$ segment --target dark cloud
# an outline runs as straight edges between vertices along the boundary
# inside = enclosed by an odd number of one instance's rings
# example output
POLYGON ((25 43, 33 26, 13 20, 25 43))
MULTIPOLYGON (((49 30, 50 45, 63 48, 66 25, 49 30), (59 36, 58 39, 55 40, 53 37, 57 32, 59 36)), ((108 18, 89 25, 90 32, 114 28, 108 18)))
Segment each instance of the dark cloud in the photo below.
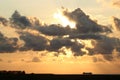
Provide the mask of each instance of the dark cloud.
POLYGON ((38 18, 36 17, 32 17, 34 18, 29 18, 29 20, 31 23, 31 25, 35 27, 36 26, 41 26, 42 24, 38 18))
POLYGON ((65 16, 69 18, 71 20, 75 21, 76 23, 77 31, 78 29, 79 33, 88 33, 92 32, 93 33, 98 32, 102 32, 108 30, 108 28, 106 29, 107 28, 98 24, 94 21, 90 19, 88 15, 87 15, 79 8, 75 9, 74 11, 70 12, 69 12, 66 10, 63 12, 65 16))
MULTIPOLYGON (((102 54, 105 59, 111 61, 113 58, 112 54, 114 49, 115 50, 119 52, 120 52, 120 40, 119 38, 109 37, 107 34, 111 33, 112 35, 113 28, 107 27, 109 26, 104 26, 96 23, 96 22, 89 18, 89 16, 84 13, 80 8, 78 8, 71 12, 66 11, 68 10, 63 11, 63 14, 70 20, 75 21, 76 23, 76 29, 72 29, 68 26, 64 27, 63 26, 59 24, 41 25, 40 21, 36 18, 32 19, 29 19, 25 16, 21 16, 21 14, 17 11, 14 12, 10 19, 10 20, 7 21, 7 19, 0 17, 0 24, 1 22, 4 26, 7 22, 11 23, 12 27, 18 30, 19 36, 20 36, 19 38, 24 41, 24 42, 23 46, 19 47, 17 43, 18 43, 18 39, 16 38, 8 38, 4 36, 4 35, 0 33, 0 53, 11 52, 15 52, 16 50, 25 51, 31 50, 36 51, 42 51, 44 50, 56 52, 54 55, 57 56, 59 56, 59 52, 66 54, 64 50, 63 51, 63 47, 65 47, 65 49, 70 49, 72 52, 74 56, 81 56, 87 53, 82 50, 84 48, 85 48, 89 51, 88 55, 91 55, 102 54), (84 41, 83 42, 83 43, 78 42, 77 39, 79 40, 91 40, 94 48, 85 47, 84 41), (32 31, 32 30, 36 30, 40 32, 38 35, 22 30, 28 28, 32 31), (50 36, 54 39, 50 40, 47 40, 45 37, 41 36, 41 33, 45 35, 46 37, 48 36, 50 36)), ((119 31, 120 29, 120 19, 113 17, 114 28, 119 31)), ((38 57, 34 57, 32 61, 34 62, 38 62, 39 60, 39 58, 38 57)), ((95 61, 99 60, 97 59, 93 60, 95 61)))
POLYGON ((0 17, 0 24, 4 24, 2 25, 7 26, 8 22, 8 20, 6 18, 0 17))
POLYGON ((87 34, 73 34, 68 37, 73 39, 77 38, 87 40, 87 39, 91 39, 98 40, 103 39, 101 38, 105 35, 96 34, 91 33, 87 34))
POLYGON ((116 18, 118 17, 113 17, 113 25, 114 25, 113 29, 120 31, 120 19, 116 18))
POLYGON ((72 53, 73 51, 74 56, 81 56, 85 54, 85 52, 80 49, 84 48, 84 45, 81 44, 77 42, 75 42, 71 47, 72 53))
POLYGON ((18 39, 16 38, 7 38, 3 36, 4 35, 0 33, 0 53, 11 52, 13 52, 17 50, 18 48, 17 43, 18 39))
POLYGON ((39 57, 34 57, 32 60, 32 62, 40 62, 41 60, 40 61, 39 57))
MULTIPOLYGON (((81 47, 82 48, 85 46, 81 44, 76 41, 74 42, 70 41, 72 40, 68 38, 56 38, 52 40, 51 39, 50 45, 50 49, 49 50, 56 51, 60 52, 59 51, 64 53, 62 54, 66 54, 63 50, 59 50, 63 47, 70 48, 74 54, 75 56, 82 55, 83 55, 83 53, 85 52, 81 51, 81 47)), ((56 55, 58 55, 57 53, 56 55)))
POLYGON ((47 39, 43 37, 38 35, 34 35, 30 33, 26 32, 20 34, 20 39, 24 41, 25 42, 24 46, 19 49, 22 50, 31 50, 38 51, 45 50, 47 45, 47 39))
POLYGON ((114 49, 120 48, 119 44, 120 46, 120 40, 116 38, 113 38, 107 37, 105 38, 101 39, 103 40, 98 40, 97 42, 93 44, 95 48, 94 49, 95 53, 108 54, 112 54, 112 53, 114 49))
POLYGON ((72 20, 76 22, 76 28, 78 29, 71 29, 69 26, 65 27, 61 26, 63 25, 55 24, 47 25, 36 27, 35 26, 36 30, 38 30, 42 33, 46 35, 53 36, 57 36, 70 35, 72 37, 76 37, 77 39, 77 36, 82 38, 84 38, 84 35, 89 37, 92 38, 98 38, 99 35, 94 34, 96 35, 93 34, 95 33, 106 32, 111 32, 111 29, 109 27, 100 25, 95 22, 88 17, 88 15, 87 15, 79 8, 71 12, 66 11, 68 10, 63 11, 63 14, 68 18, 70 19, 68 20, 72 20), (94 33, 92 34, 90 35, 89 33, 94 33))
POLYGON ((0 31, 0 40, 5 40, 4 37, 4 36, 0 31))
POLYGON ((64 46, 69 47, 73 45, 73 41, 72 43, 70 39, 62 38, 56 38, 50 41, 50 50, 56 50, 54 51, 58 50, 64 46))
POLYGON ((120 46, 120 39, 107 37, 104 37, 104 38, 100 40, 96 40, 96 41, 92 43, 94 47, 95 48, 90 49, 92 48, 87 48, 87 49, 89 52, 88 56, 89 55, 102 54, 105 59, 110 61, 114 59, 113 58, 112 54, 115 49, 117 51, 120 52, 119 50, 120 48, 119 44, 120 46))
POLYGON ((65 28, 60 25, 53 24, 48 26, 47 25, 42 27, 37 27, 37 31, 38 29, 41 33, 51 36, 61 36, 69 34, 70 30, 70 28, 68 27, 65 28))
POLYGON ((24 29, 27 27, 31 27, 31 23, 29 19, 25 16, 21 16, 21 14, 16 10, 12 15, 10 19, 11 22, 13 26, 17 28, 24 29))

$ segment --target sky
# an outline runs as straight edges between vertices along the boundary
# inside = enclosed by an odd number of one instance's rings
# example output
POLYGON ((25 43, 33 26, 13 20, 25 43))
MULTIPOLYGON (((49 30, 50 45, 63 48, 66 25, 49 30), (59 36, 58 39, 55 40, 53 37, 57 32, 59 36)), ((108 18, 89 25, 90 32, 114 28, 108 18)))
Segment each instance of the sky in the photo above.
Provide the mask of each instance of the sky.
POLYGON ((16 10, 17 10, 23 14, 24 15, 36 17, 38 17, 43 21, 48 23, 52 23, 56 20, 53 20, 53 15, 56 11, 57 9, 61 8, 61 6, 65 7, 66 8, 70 8, 68 9, 73 10, 79 7, 80 8, 83 10, 94 19, 100 20, 99 22, 105 24, 109 19, 112 16, 117 16, 119 17, 118 11, 119 13, 119 8, 113 6, 111 2, 113 0, 88 0, 90 1, 86 0, 68 0, 70 1, 66 0, 35 0, 37 1, 29 0, 9 0, 11 1, 7 0, 1 0, 0 3, 1 6, 0 9, 1 10, 0 15, 3 16, 7 17, 7 18, 11 16, 11 12, 12 13, 16 10), (103 19, 107 19, 107 21, 106 22, 102 21, 101 20, 103 19), (37 8, 37 13, 36 11, 37 8))
POLYGON ((94 74, 120 74, 120 70, 119 69, 120 65, 119 60, 120 62, 120 35, 119 37, 120 31, 120 0, 0 0, 0 70, 23 70, 28 73, 42 73, 65 74, 81 74, 84 72, 91 72, 94 74))

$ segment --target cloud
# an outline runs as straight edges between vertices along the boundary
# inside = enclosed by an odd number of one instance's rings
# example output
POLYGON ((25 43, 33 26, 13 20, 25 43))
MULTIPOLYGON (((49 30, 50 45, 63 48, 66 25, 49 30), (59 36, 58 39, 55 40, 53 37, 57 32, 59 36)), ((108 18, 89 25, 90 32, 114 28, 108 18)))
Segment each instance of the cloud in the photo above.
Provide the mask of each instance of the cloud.
POLYGON ((107 38, 103 38, 103 39, 98 41, 94 44, 93 44, 95 48, 93 49, 97 52, 95 53, 108 54, 112 54, 113 50, 117 48, 115 47, 119 47, 120 42, 120 40, 119 39, 106 37, 107 38), (117 42, 118 40, 119 42, 117 42))
POLYGON ((87 15, 79 8, 75 9, 74 11, 70 12, 66 11, 68 10, 63 11, 64 15, 67 17, 71 20, 72 20, 76 22, 77 31, 78 29, 79 33, 89 33, 92 32, 90 33, 98 32, 102 32, 107 30, 103 30, 107 27, 104 27, 98 24, 94 21, 89 18, 89 15, 87 15))
POLYGON ((90 33, 88 34, 73 34, 69 36, 71 39, 79 38, 80 39, 86 40, 89 39, 87 40, 91 39, 98 40, 103 39, 101 38, 105 35, 96 34, 90 33))
POLYGON ((120 31, 120 19, 119 19, 116 17, 112 17, 113 23, 112 25, 114 30, 116 31, 120 31))
POLYGON ((34 57, 32 60, 32 62, 40 62, 41 60, 40 61, 39 57, 34 57))
POLYGON ((0 24, 3 24, 5 26, 8 24, 8 20, 6 18, 0 17, 0 24))
POLYGON ((67 35, 69 33, 70 29, 69 27, 67 28, 65 28, 60 25, 53 24, 48 26, 47 25, 42 27, 37 27, 37 31, 38 30, 42 33, 46 35, 53 36, 60 36, 67 35))
POLYGON ((84 48, 84 45, 81 44, 77 42, 74 42, 76 43, 72 45, 71 48, 72 52, 75 52, 73 53, 74 55, 75 56, 81 56, 85 54, 85 52, 80 49, 84 48))
POLYGON ((42 24, 39 20, 38 18, 34 17, 30 17, 22 16, 16 9, 15 11, 10 18, 10 22, 11 26, 15 28, 22 29, 30 28, 34 26, 35 27, 36 26, 40 26, 42 24))
POLYGON ((89 55, 102 54, 105 59, 110 61, 113 60, 114 56, 113 58, 114 49, 115 50, 118 52, 120 52, 119 48, 120 50, 120 45, 119 47, 120 43, 120 39, 107 37, 104 37, 104 38, 100 40, 96 40, 96 41, 92 43, 94 47, 95 48, 89 49, 91 48, 86 49, 89 51, 89 55))
POLYGON ((14 27, 22 29, 24 29, 28 27, 31 27, 31 24, 29 19, 25 16, 21 16, 21 14, 16 10, 12 15, 10 19, 10 20, 12 24, 13 26, 14 24, 14 27))
MULTIPOLYGON (((119 47, 120 43, 120 39, 118 38, 110 37, 107 35, 101 34, 104 33, 113 34, 114 32, 115 31, 111 29, 107 26, 103 26, 98 24, 90 19, 88 15, 85 14, 82 10, 78 8, 78 9, 75 10, 71 12, 65 11, 64 10, 64 15, 68 17, 71 20, 75 20, 73 21, 77 22, 77 26, 76 24, 77 30, 76 29, 75 33, 70 34, 69 37, 71 39, 77 39, 90 40, 94 40, 92 44, 95 47, 93 48, 85 48, 87 49, 89 53, 88 55, 102 54, 106 60, 107 60, 111 61, 113 58, 112 54, 114 50, 117 50, 119 53, 120 49, 119 51, 120 45, 119 47)), ((119 31, 120 20, 118 18, 114 17, 113 18, 113 24, 114 24, 117 31, 119 31)), ((79 50, 81 49, 79 45, 78 47, 76 46, 74 46, 76 47, 71 50, 74 51, 75 48, 75 51, 79 54, 81 53, 86 54, 82 51, 79 50)), ((82 48, 84 48, 83 46, 82 48)))
POLYGON ((70 39, 60 38, 54 38, 54 39, 50 41, 50 49, 53 50, 57 50, 63 47, 63 46, 70 47, 72 44, 73 46, 73 44, 70 39))
POLYGON ((16 51, 18 47, 17 44, 18 39, 16 38, 8 38, 4 37, 4 36, 1 32, 0 35, 0 53, 11 52, 12 52, 16 51))
MULTIPOLYGON (((50 46, 49 50, 52 51, 58 51, 59 52, 60 51, 61 52, 60 48, 61 49, 63 47, 67 47, 65 48, 71 49, 71 50, 75 56, 82 55, 84 52, 80 49, 84 47, 85 46, 80 43, 76 41, 74 42, 70 41, 72 40, 68 38, 56 38, 50 41, 50 46)), ((61 51, 64 53, 64 50, 61 51)))
POLYGON ((47 45, 47 39, 43 37, 38 35, 34 35, 30 33, 26 32, 22 32, 21 34, 20 32, 20 39, 24 41, 25 42, 24 46, 19 49, 23 51, 26 50, 31 50, 38 51, 45 50, 47 45))
MULTIPOLYGON (((91 19, 90 20, 89 15, 87 15, 79 8, 78 8, 74 10, 70 12, 69 12, 66 10, 63 11, 64 15, 65 16, 70 20, 76 22, 76 27, 77 28, 73 29, 68 26, 64 27, 62 25, 58 24, 52 24, 48 25, 46 24, 42 25, 37 18, 31 19, 25 16, 21 16, 19 12, 17 11, 14 12, 12 16, 8 22, 12 25, 11 27, 16 29, 16 31, 19 35, 19 39, 23 41, 24 42, 21 47, 18 44, 18 38, 13 38, 15 37, 9 38, 4 36, 4 34, 0 33, 0 53, 11 52, 11 53, 17 51, 27 51, 31 50, 36 51, 43 51, 45 50, 49 52, 56 52, 55 56, 59 56, 59 53, 67 53, 65 50, 69 49, 74 56, 76 56, 91 55, 89 56, 100 54, 107 60, 111 61, 113 58, 112 54, 115 49, 118 52, 120 52, 120 38, 116 38, 113 36, 109 36, 109 34, 113 34, 115 29, 119 33, 120 26, 120 22, 119 18, 113 17, 113 26, 110 26, 113 28, 111 28, 108 26, 104 26, 97 23, 91 19), (93 47, 93 48, 88 47, 89 43, 85 41, 88 40, 90 40, 93 47), (37 35, 33 33, 31 32, 33 31, 37 32, 37 35), (25 31, 29 28, 30 31, 25 31), (51 39, 47 39, 50 37, 51 37, 51 39)), ((39 61, 39 57, 35 57, 32 59, 34 63, 35 62, 39 61)), ((0 18, 0 23, 1 21, 3 25, 4 20, 8 20, 3 18, 0 18)), ((96 61, 96 60, 97 59, 93 60, 96 61)))

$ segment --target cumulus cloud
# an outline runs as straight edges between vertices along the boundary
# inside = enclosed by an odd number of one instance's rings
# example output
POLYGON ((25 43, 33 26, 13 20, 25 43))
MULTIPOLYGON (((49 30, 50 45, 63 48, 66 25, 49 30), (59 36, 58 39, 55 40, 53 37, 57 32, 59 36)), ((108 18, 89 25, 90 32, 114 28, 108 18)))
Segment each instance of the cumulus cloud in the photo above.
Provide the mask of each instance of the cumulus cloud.
POLYGON ((21 32, 20 35, 20 39, 24 41, 25 42, 24 46, 19 49, 23 51, 26 50, 31 50, 38 51, 45 50, 47 45, 47 39, 43 37, 38 35, 34 35, 30 33, 26 32, 21 32))
MULTIPOLYGON (((89 55, 100 54, 105 55, 104 58, 108 60, 112 60, 112 56, 107 56, 106 58, 107 53, 108 55, 112 54, 113 50, 117 49, 115 50, 119 51, 118 49, 120 48, 119 46, 120 42, 119 38, 110 37, 102 34, 103 33, 113 33, 111 29, 107 26, 103 26, 98 24, 89 18, 89 16, 85 14, 82 10, 78 8, 78 9, 75 10, 71 12, 66 11, 65 9, 64 14, 64 15, 68 17, 71 20, 75 21, 77 24, 76 23, 77 30, 75 31, 76 33, 71 34, 70 33, 69 38, 73 39, 77 39, 77 38, 85 40, 95 40, 95 42, 91 44, 95 47, 91 49, 92 48, 85 48, 89 51, 89 55)), ((120 26, 119 19, 114 17, 113 22, 116 28, 116 30, 119 30, 119 24, 120 26)), ((79 49, 76 48, 78 47, 74 48, 75 49, 79 50, 80 49, 78 46, 79 49)), ((77 51, 79 53, 83 53, 78 51, 77 51)))
POLYGON ((1 32, 0 34, 0 51, 1 53, 8 52, 12 52, 16 51, 18 47, 17 44, 18 39, 16 38, 8 38, 4 37, 4 36, 1 32))
POLYGON ((16 10, 12 15, 10 19, 11 22, 14 26, 15 27, 23 29, 27 27, 31 27, 31 24, 29 20, 26 16, 21 16, 21 14, 16 10))
POLYGON ((50 41, 50 49, 53 50, 57 50, 63 47, 64 46, 68 47, 72 45, 73 44, 70 40, 70 39, 57 38, 56 38, 50 41))
POLYGON ((114 58, 113 55, 114 50, 117 50, 115 51, 120 52, 119 50, 120 48, 119 44, 120 46, 120 39, 107 37, 105 37, 100 40, 96 40, 96 41, 92 43, 94 47, 95 48, 89 49, 91 48, 87 48, 89 52, 89 55, 100 54, 102 54, 103 55, 105 59, 110 61, 114 58))
MULTIPOLYGON (((72 42, 71 39, 67 38, 56 38, 50 41, 50 46, 49 50, 51 51, 55 51, 59 52, 60 51, 61 53, 61 50, 60 49, 64 47, 68 48, 69 50, 70 48, 73 53, 73 55, 78 56, 83 54, 85 52, 81 51, 81 48, 85 47, 84 46, 84 45, 76 41, 72 42)), ((64 53, 63 49, 62 51, 64 53)))
MULTIPOLYGON (((36 51, 42 51, 46 50, 52 52, 56 52, 56 56, 59 56, 59 52, 66 52, 62 49, 67 49, 71 50, 72 54, 75 56, 80 56, 87 55, 87 54, 92 56, 93 55, 99 54, 103 55, 105 59, 111 61, 113 58, 112 54, 115 49, 119 54, 120 50, 120 40, 119 38, 111 37, 107 34, 113 34, 115 28, 119 33, 120 25, 120 21, 118 18, 114 17, 113 18, 113 23, 114 27, 113 28, 107 27, 109 26, 104 26, 97 23, 91 19, 90 19, 89 15, 87 15, 79 8, 70 12, 66 10, 63 11, 64 17, 65 15, 68 19, 73 21, 76 22, 76 28, 74 29, 70 28, 70 26, 64 27, 63 26, 59 24, 41 25, 39 20, 37 18, 31 19, 25 16, 21 16, 21 14, 17 11, 15 11, 9 21, 9 22, 12 26, 12 27, 16 29, 17 33, 19 33, 19 39, 23 41, 24 43, 23 42, 22 46, 18 46, 18 38, 9 38, 5 37, 1 32, 0 35, 0 53, 10 52, 14 52, 18 50, 21 51, 27 51, 31 50, 36 51), (86 46, 87 42, 83 40, 91 40, 93 48, 87 47, 86 46), (29 30, 34 31, 34 30, 38 32, 37 36, 33 33, 32 33, 25 31, 27 27, 29 30), (47 36, 52 37, 52 38, 48 40, 47 36), (81 41, 82 39, 83 41, 83 42, 81 41), (87 50, 88 52, 88 53, 86 52, 87 50)), ((39 57, 35 57, 31 60, 34 62, 38 62, 39 61, 39 57)), ((3 25, 4 24, 3 22, 7 23, 6 22, 7 19, 1 18, 0 17, 0 21, 3 25)), ((95 61, 97 61, 96 58, 95 61)))
POLYGON ((80 49, 84 48, 84 45, 81 44, 77 42, 74 42, 76 43, 72 45, 71 48, 72 52, 75 52, 73 53, 74 55, 75 56, 81 56, 85 54, 85 52, 80 49))
POLYGON ((115 38, 112 38, 107 37, 103 38, 103 39, 98 41, 94 44, 92 44, 96 47, 94 48, 96 52, 97 53, 106 54, 110 54, 114 51, 113 50, 119 47, 120 49, 119 44, 120 46, 120 40, 115 38))
MULTIPOLYGON (((10 22, 11 26, 15 28, 22 29, 30 28, 34 26, 35 27, 36 26, 40 26, 41 24, 38 18, 34 17, 28 17, 21 15, 16 9, 15 11, 10 18, 10 22)), ((5 21, 4 20, 4 22, 5 22, 5 21)))
POLYGON ((8 23, 8 20, 6 18, 2 17, 0 17, 0 24, 4 25, 5 27, 8 23))
POLYGON ((79 33, 89 33, 92 32, 90 33, 98 32, 102 32, 107 30, 105 28, 107 27, 104 27, 98 24, 94 21, 89 18, 89 15, 87 15, 79 8, 75 9, 74 11, 70 12, 66 11, 66 10, 63 12, 65 16, 66 16, 71 20, 75 21, 76 23, 77 31, 78 29, 79 33))
POLYGON ((46 25, 47 26, 37 27, 37 31, 38 30, 44 34, 46 35, 53 36, 61 36, 66 35, 70 32, 70 28, 68 27, 69 28, 65 28, 60 25, 53 24, 48 26, 46 25))

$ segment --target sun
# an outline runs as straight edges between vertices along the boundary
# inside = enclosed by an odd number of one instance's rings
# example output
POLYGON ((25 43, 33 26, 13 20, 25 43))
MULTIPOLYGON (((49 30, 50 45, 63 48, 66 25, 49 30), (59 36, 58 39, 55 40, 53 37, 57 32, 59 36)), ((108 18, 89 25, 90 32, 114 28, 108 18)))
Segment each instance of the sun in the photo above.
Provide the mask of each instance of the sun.
POLYGON ((76 23, 74 21, 70 21, 67 17, 63 15, 62 11, 58 10, 58 12, 54 14, 54 18, 58 20, 58 21, 63 27, 67 27, 69 24, 70 28, 76 28, 75 25, 76 27, 76 23))

